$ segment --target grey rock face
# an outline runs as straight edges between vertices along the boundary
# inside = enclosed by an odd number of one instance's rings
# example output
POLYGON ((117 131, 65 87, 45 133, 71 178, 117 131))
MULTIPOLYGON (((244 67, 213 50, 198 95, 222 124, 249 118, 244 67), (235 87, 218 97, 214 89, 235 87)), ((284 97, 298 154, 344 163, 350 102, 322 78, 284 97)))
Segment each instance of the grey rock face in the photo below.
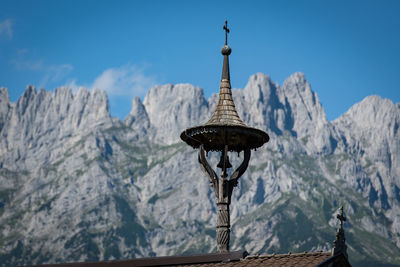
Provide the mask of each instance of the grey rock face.
POLYGON ((133 129, 135 133, 139 134, 142 138, 146 135, 149 134, 149 130, 151 126, 149 117, 144 106, 139 97, 135 97, 132 103, 132 108, 130 112, 124 121, 125 124, 133 129))
POLYGON ((179 84, 175 85, 169 84, 167 85, 153 87, 146 96, 143 102, 150 120, 150 122, 154 129, 152 137, 155 141, 162 143, 169 144, 175 143, 179 141, 179 135, 182 129, 203 122, 207 119, 208 111, 208 107, 206 99, 204 97, 202 89, 188 84, 179 84))
MULTIPOLYGON (((339 137, 339 141, 343 150, 350 154, 356 163, 351 166, 347 173, 351 170, 355 174, 348 178, 351 185, 356 186, 368 200, 370 207, 374 207, 385 214, 392 219, 391 230, 385 234, 396 233, 395 229, 399 229, 399 209, 400 193, 399 189, 400 165, 400 135, 398 130, 400 123, 400 107, 389 100, 376 96, 370 96, 354 106, 347 112, 333 122, 338 133, 339 137), (356 170, 361 167, 362 169, 362 176, 356 170)), ((398 247, 400 244, 400 238, 398 234, 393 235, 398 247)))
POLYGON ((6 88, 2 87, 1 89, 0 87, 0 131, 1 131, 5 123, 8 119, 8 115, 11 108, 11 104, 9 98, 8 92, 6 88))
POLYGON ((0 145, 2 149, 0 151, 0 157, 10 161, 6 164, 18 168, 22 167, 16 163, 20 161, 24 169, 34 170, 39 166, 46 163, 54 157, 58 157, 65 152, 63 140, 68 141, 74 138, 79 138, 94 130, 98 126, 106 124, 111 125, 111 119, 107 97, 104 91, 96 90, 89 92, 85 89, 81 88, 74 96, 70 89, 64 88, 56 89, 54 93, 49 92, 41 89, 38 93, 33 86, 28 86, 26 90, 16 103, 2 129, 0 145), (13 154, 12 158, 6 155, 13 154))
MULTIPOLYGON (((197 162, 197 152, 180 142, 179 135, 185 128, 207 122, 218 101, 216 93, 207 102, 201 89, 188 84, 156 86, 150 90, 142 103, 138 97, 133 100, 131 111, 123 122, 110 116, 107 97, 103 91, 81 89, 74 94, 67 88, 56 89, 54 93, 29 87, 16 103, 10 103, 6 89, 0 89, 0 263, 5 266, 75 261, 109 260, 137 257, 209 252, 215 251, 215 230, 216 210, 214 196, 206 176, 202 174, 197 162)), ((276 84, 266 75, 259 73, 252 76, 244 89, 233 90, 233 96, 239 115, 247 125, 265 130, 272 138, 264 147, 252 153, 250 165, 234 192, 231 206, 232 250, 245 249, 251 253, 281 253, 331 249, 337 225, 335 217, 338 206, 344 205, 349 221, 345 226, 350 258, 353 264, 362 266, 362 260, 395 263, 400 252, 400 138, 398 129, 400 124, 400 105, 376 96, 368 97, 333 122, 327 121, 324 110, 303 74, 295 73, 280 86, 276 84)), ((231 154, 230 158, 234 167, 239 166, 242 155, 231 154)), ((209 160, 214 167, 220 156, 216 153, 210 153, 209 160)))

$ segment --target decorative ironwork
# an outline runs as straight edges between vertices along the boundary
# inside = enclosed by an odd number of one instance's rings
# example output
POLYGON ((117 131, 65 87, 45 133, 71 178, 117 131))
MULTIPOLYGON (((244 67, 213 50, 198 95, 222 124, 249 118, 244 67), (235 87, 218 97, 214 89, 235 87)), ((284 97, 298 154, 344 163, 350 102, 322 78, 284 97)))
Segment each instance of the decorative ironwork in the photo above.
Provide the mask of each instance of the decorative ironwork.
POLYGON ((337 214, 337 218, 340 222, 340 225, 336 233, 336 238, 334 242, 333 256, 334 255, 343 254, 347 259, 348 257, 347 250, 347 246, 345 243, 345 238, 343 226, 343 222, 347 221, 346 220, 346 217, 344 216, 343 207, 343 205, 340 209, 339 214, 337 214))
POLYGON ((219 96, 219 101, 216 109, 208 122, 202 125, 186 129, 180 135, 181 139, 194 148, 199 148, 198 159, 201 169, 208 175, 210 184, 215 192, 216 202, 218 207, 217 216, 217 249, 220 253, 229 251, 230 231, 230 214, 229 207, 233 190, 238 184, 239 179, 247 169, 251 154, 251 150, 260 147, 269 140, 269 136, 264 131, 249 127, 242 121, 237 113, 232 97, 229 68, 229 57, 231 50, 227 43, 227 35, 229 31, 226 20, 223 28, 225 31, 225 44, 220 51, 224 57, 222 75, 219 96), (241 164, 231 175, 228 180, 228 174, 227 169, 232 168, 228 155, 229 150, 239 153, 244 150, 244 158, 241 164), (207 160, 207 155, 209 151, 217 151, 221 152, 220 161, 217 166, 221 171, 220 179, 207 160))

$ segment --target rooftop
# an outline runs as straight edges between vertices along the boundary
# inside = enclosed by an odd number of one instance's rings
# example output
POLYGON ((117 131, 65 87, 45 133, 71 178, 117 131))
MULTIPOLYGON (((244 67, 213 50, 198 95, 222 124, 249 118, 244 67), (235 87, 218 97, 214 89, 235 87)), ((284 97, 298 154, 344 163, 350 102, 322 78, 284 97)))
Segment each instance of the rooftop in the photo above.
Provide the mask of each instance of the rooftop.
POLYGON ((330 266, 333 264, 336 266, 351 266, 343 254, 333 256, 331 252, 311 252, 280 254, 256 255, 247 255, 247 251, 233 251, 235 252, 219 253, 203 254, 183 256, 172 256, 148 258, 143 258, 127 260, 96 262, 66 263, 60 264, 54 264, 42 265, 49 267, 106 267, 161 266, 248 266, 297 266, 301 267, 316 266, 330 266))

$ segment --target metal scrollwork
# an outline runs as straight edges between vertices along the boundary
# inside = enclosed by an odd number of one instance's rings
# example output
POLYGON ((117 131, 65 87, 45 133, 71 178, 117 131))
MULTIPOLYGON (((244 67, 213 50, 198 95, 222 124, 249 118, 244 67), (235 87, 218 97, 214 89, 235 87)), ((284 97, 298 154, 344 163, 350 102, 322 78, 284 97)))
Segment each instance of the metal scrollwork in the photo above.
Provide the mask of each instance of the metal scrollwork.
POLYGON ((244 150, 244 159, 242 163, 241 164, 230 177, 229 182, 229 194, 231 197, 233 189, 233 188, 237 186, 238 184, 238 179, 243 175, 246 170, 248 166, 249 161, 251 156, 251 150, 248 148, 244 150))
POLYGON ((209 164, 206 158, 206 153, 202 144, 201 146, 200 144, 198 156, 198 160, 200 164, 200 166, 203 172, 205 172, 209 178, 210 184, 213 188, 217 198, 218 198, 218 176, 209 164))
POLYGON ((247 169, 251 154, 250 149, 244 150, 244 158, 241 164, 233 173, 227 181, 226 176, 226 166, 231 166, 227 164, 229 160, 227 156, 227 147, 225 147, 222 158, 223 162, 221 166, 222 171, 221 178, 219 178, 208 162, 206 156, 206 152, 202 144, 199 148, 198 159, 201 169, 206 173, 209 178, 210 183, 214 190, 217 202, 218 209, 217 214, 217 248, 219 252, 224 252, 229 251, 230 233, 230 214, 229 207, 233 190, 233 188, 237 186, 239 179, 247 169))

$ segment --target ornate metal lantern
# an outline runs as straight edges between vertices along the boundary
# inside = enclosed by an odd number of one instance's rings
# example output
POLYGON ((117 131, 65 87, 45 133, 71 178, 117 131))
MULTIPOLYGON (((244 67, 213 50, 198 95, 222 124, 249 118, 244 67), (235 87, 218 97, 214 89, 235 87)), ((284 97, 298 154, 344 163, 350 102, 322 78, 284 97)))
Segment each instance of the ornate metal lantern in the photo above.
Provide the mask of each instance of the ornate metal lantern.
POLYGON ((220 51, 224 57, 221 83, 220 87, 219 100, 216 110, 208 122, 202 125, 186 129, 181 133, 180 138, 194 148, 199 148, 199 152, 198 157, 201 168, 208 176, 215 193, 218 209, 217 226, 217 248, 218 252, 224 252, 229 251, 230 229, 230 220, 229 207, 233 188, 237 186, 238 180, 247 169, 251 154, 250 150, 260 147, 269 140, 268 134, 261 130, 249 127, 242 121, 236 111, 232 96, 230 81, 229 64, 229 57, 231 50, 227 43, 227 35, 230 31, 227 27, 227 22, 226 20, 223 28, 225 31, 225 44, 220 51), (244 158, 241 164, 231 175, 228 180, 227 169, 232 167, 228 157, 228 151, 233 151, 239 153, 244 150, 244 158), (219 178, 206 159, 206 151, 221 151, 221 159, 217 166, 222 169, 221 178, 219 178))

